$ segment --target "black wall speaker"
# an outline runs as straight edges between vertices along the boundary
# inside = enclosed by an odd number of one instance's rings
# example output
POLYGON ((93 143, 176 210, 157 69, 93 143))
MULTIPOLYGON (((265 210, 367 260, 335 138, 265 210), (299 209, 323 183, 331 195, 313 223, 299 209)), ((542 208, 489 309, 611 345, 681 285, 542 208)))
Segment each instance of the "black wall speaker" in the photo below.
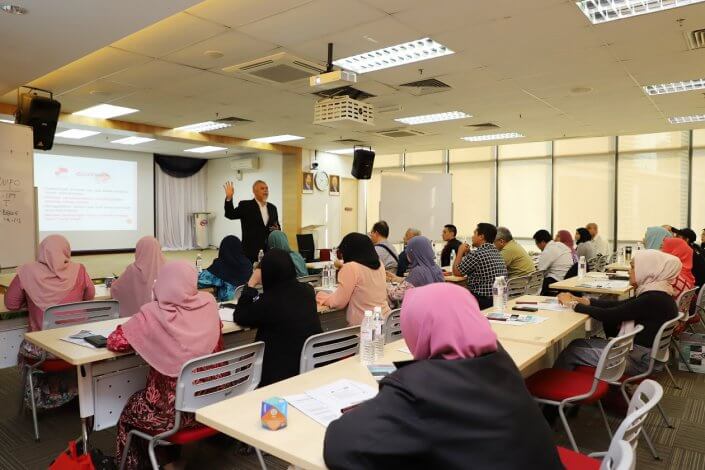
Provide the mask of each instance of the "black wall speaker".
POLYGON ((354 149, 354 158, 351 172, 352 176, 358 179, 370 179, 372 175, 375 153, 374 151, 362 149, 354 149))
POLYGON ((41 150, 50 150, 53 145, 54 137, 61 106, 59 102, 51 98, 28 93, 20 94, 15 123, 29 126, 33 128, 34 148, 41 150))

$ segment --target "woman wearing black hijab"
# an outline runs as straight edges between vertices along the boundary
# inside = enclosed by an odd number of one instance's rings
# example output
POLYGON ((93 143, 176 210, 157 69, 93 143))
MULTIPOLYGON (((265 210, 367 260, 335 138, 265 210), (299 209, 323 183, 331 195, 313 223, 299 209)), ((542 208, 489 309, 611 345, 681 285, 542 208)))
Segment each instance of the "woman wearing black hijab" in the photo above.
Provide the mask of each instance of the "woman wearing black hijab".
POLYGON ((235 236, 231 235, 225 237, 220 244, 218 256, 208 268, 199 274, 198 283, 198 288, 209 287, 216 287, 216 299, 219 301, 229 300, 233 298, 235 289, 239 286, 245 284, 252 274, 252 263, 244 254, 240 239, 235 236))
POLYGON ((577 244, 576 249, 577 257, 584 256, 586 261, 591 259, 595 257, 598 253, 596 247, 592 241, 592 237, 589 231, 582 227, 577 229, 576 228, 575 239, 577 244))
POLYGON ((270 249, 262 259, 261 267, 255 270, 239 298, 233 317, 234 322, 242 326, 257 328, 256 341, 264 341, 265 347, 262 375, 259 386, 265 386, 298 374, 302 347, 308 337, 322 332, 319 316, 316 305, 314 289, 307 283, 299 282, 296 278, 296 269, 288 252, 278 249, 270 249), (261 282, 264 292, 260 295, 255 288, 261 282))

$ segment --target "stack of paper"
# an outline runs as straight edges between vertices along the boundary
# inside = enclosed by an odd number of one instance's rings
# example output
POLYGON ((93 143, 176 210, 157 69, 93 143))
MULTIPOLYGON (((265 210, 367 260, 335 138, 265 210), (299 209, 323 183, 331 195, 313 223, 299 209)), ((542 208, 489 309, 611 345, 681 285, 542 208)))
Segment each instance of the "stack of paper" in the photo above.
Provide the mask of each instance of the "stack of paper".
POLYGON ((284 398, 289 404, 316 421, 326 427, 333 421, 341 416, 344 409, 358 404, 374 397, 377 393, 376 389, 365 384, 347 379, 341 379, 337 381, 315 389, 310 390, 302 394, 285 396, 284 398))
POLYGON ((234 308, 222 307, 219 310, 219 314, 221 321, 224 321, 233 322, 233 318, 234 308))
POLYGON ((106 339, 115 329, 92 329, 90 330, 81 330, 67 337, 61 339, 61 340, 74 344, 93 349, 99 349, 82 339, 89 336, 104 336, 106 339))

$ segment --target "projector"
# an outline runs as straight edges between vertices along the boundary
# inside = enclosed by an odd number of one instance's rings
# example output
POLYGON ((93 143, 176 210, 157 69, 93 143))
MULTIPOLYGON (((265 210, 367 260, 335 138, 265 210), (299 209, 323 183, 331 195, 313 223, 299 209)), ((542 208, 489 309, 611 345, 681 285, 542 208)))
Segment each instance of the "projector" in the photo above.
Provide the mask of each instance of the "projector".
POLYGON ((357 75, 353 72, 341 70, 335 70, 337 71, 328 72, 310 77, 309 82, 310 86, 318 89, 325 90, 353 84, 357 82, 357 75))

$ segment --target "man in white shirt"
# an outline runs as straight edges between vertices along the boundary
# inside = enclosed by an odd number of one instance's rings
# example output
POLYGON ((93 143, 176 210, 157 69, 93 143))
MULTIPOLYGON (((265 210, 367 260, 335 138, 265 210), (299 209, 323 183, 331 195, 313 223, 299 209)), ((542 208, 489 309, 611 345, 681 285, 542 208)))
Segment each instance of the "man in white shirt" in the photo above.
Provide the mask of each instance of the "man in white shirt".
POLYGON ((387 239, 389 235, 389 225, 384 221, 378 221, 373 226, 369 235, 374 245, 380 260, 385 267, 385 270, 395 274, 398 266, 399 258, 397 253, 394 247, 387 239))
POLYGON ((574 265, 570 249, 563 243, 554 241, 550 233, 546 230, 539 230, 533 235, 536 245, 542 252, 538 260, 537 270, 544 272, 544 282, 542 291, 542 295, 546 295, 549 290, 548 285, 564 279, 568 271, 574 265))
POLYGON ((587 223, 586 228, 591 235, 593 244, 598 254, 606 255, 610 254, 610 250, 607 241, 601 238, 598 233, 598 225, 595 223, 587 223))

